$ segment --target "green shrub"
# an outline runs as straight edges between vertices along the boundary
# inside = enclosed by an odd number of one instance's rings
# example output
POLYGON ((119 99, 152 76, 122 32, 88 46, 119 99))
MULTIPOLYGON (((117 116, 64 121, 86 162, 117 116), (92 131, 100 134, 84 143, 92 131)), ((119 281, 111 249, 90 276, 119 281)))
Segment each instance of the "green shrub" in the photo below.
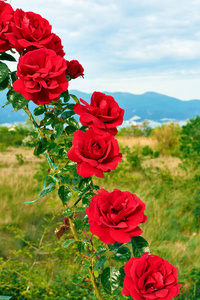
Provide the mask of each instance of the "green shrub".
MULTIPOLYGON (((181 126, 180 128, 179 124, 173 123, 169 123, 171 124, 162 124, 161 126, 157 127, 153 130, 152 131, 152 136, 157 140, 158 146, 158 151, 159 151, 163 154, 170 154, 177 148, 178 150, 179 144, 179 139, 181 131, 181 126)), ((176 150, 176 155, 178 154, 176 150)))

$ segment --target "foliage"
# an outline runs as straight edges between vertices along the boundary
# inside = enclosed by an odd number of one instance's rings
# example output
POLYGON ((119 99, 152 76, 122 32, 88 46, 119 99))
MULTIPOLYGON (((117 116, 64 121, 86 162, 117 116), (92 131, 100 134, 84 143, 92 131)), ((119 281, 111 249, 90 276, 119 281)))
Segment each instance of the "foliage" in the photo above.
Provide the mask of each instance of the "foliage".
MULTIPOLYGON (((98 92, 92 94, 90 105, 81 100, 82 105, 77 97, 69 92, 68 87, 71 80, 83 75, 84 69, 78 61, 66 61, 60 38, 51 32, 52 26, 41 16, 32 12, 28 13, 18 10, 14 11, 9 4, 4 4, 9 10, 9 16, 13 14, 13 21, 6 20, 7 27, 11 32, 3 36, 9 47, 13 46, 19 55, 17 72, 12 72, 4 62, 0 62, 0 90, 8 89, 6 105, 11 105, 15 111, 24 110, 32 124, 24 131, 23 125, 9 130, 2 128, 2 136, 5 132, 2 149, 9 143, 7 137, 13 134, 14 145, 21 145, 23 136, 23 143, 27 145, 27 133, 32 141, 35 157, 46 158, 46 164, 42 162, 36 176, 39 183, 37 199, 29 201, 26 197, 30 190, 24 188, 28 175, 22 176, 25 205, 31 205, 42 198, 49 199, 49 207, 43 207, 44 219, 39 215, 35 216, 35 234, 28 228, 22 230, 26 224, 16 214, 16 209, 11 200, 8 201, 9 212, 13 211, 8 222, 4 221, 1 229, 7 242, 9 236, 14 234, 19 243, 17 248, 8 252, 2 251, 0 279, 0 292, 6 296, 11 294, 16 299, 96 299, 127 299, 124 295, 124 283, 128 276, 125 264, 135 259, 151 257, 154 251, 163 253, 166 260, 172 251, 170 247, 166 253, 166 242, 187 242, 188 248, 196 244, 196 235, 193 231, 198 229, 198 195, 194 195, 194 188, 200 177, 197 171, 193 184, 191 178, 175 178, 170 170, 143 166, 142 162, 150 158, 157 157, 159 152, 176 151, 180 127, 175 124, 164 125, 153 131, 160 147, 157 152, 146 146, 142 150, 126 148, 125 158, 118 170, 114 172, 122 158, 116 137, 117 130, 116 126, 122 124, 124 111, 111 96, 98 92), (196 209, 182 214, 185 207, 189 206, 188 199, 181 206, 184 196, 176 202, 171 200, 183 183, 190 183, 189 197, 193 197, 196 209), (99 181, 92 178, 93 174, 100 178, 105 178, 104 185, 110 183, 120 185, 129 183, 128 189, 136 189, 126 193, 115 188, 114 194, 99 188, 99 181), (132 193, 141 187, 141 195, 149 198, 148 208, 151 213, 151 217, 146 226, 147 217, 143 214, 146 204, 132 193), (158 217, 163 209, 162 221, 169 220, 167 226, 162 227, 161 220, 157 223, 158 217), (33 101, 37 106, 33 113, 29 110, 29 101, 33 101), (80 114, 80 125, 74 117, 75 113, 80 114), (30 27, 35 42, 26 38, 30 36, 30 27), (161 206, 156 206, 157 198, 161 199, 161 206), (98 204, 96 200, 99 194, 103 195, 98 204), (154 234, 147 234, 154 227, 154 234), (150 237, 150 243, 146 241, 146 236, 150 237), (171 196, 168 190, 173 186, 171 196), (185 235, 186 219, 188 228, 185 235), (18 227, 14 221, 14 216, 18 222, 18 227), (145 238, 138 235, 144 232, 145 238), (16 27, 15 18, 19 23, 16 27), (40 120, 35 120, 40 115, 40 120), (40 181, 44 181, 43 187, 40 181), (170 203, 167 208, 166 202, 170 203)), ((131 128, 131 134, 148 136, 151 130, 145 120, 140 128, 131 128)), ((154 278, 160 292, 160 282, 164 293, 169 289, 174 295, 173 286, 166 284, 157 274, 154 278)), ((17 169, 25 170, 25 166, 23 154, 16 153, 17 169)), ((187 255, 179 250, 178 263, 182 269, 187 255)), ((4 61, 16 61, 12 54, 4 53, 0 57, 4 61)), ((177 272, 174 266, 174 281, 173 285, 177 286, 177 272)), ((191 264, 196 253, 192 248, 190 259, 191 264)), ((26 221, 31 214, 28 207, 26 221)), ((196 272, 196 266, 194 262, 192 271, 196 272)), ((179 277, 182 283, 184 273, 179 277)), ((160 272, 158 268, 153 272, 160 272)), ((31 187, 35 183, 31 181, 31 187)))
POLYGON ((171 154, 176 156, 180 153, 178 151, 180 132, 181 134, 181 128, 179 125, 179 124, 171 122, 172 123, 166 124, 162 124, 161 126, 157 127, 155 127, 152 131, 152 135, 156 140, 158 144, 158 151, 163 154, 167 154, 171 153, 171 154))
POLYGON ((140 126, 134 125, 127 126, 119 129, 118 134, 120 136, 128 136, 133 137, 133 136, 137 137, 142 136, 150 136, 151 134, 152 129, 149 125, 149 121, 148 120, 144 120, 140 126))
POLYGON ((200 116, 198 116, 194 119, 189 120, 187 124, 182 127, 182 131, 180 139, 180 146, 181 154, 182 158, 188 160, 188 159, 192 162, 194 166, 199 166, 200 162, 200 135, 200 116))

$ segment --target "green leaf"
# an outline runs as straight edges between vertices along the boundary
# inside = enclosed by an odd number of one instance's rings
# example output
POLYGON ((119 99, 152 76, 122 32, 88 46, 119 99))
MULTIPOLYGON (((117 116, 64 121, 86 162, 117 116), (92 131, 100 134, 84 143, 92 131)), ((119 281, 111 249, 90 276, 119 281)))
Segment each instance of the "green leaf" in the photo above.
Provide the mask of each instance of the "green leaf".
POLYGON ((130 248, 124 247, 120 247, 112 258, 113 259, 118 261, 127 262, 131 257, 131 253, 129 249, 130 248))
POLYGON ((35 156, 37 156, 44 152, 47 148, 47 144, 41 141, 39 141, 36 146, 33 153, 34 153, 35 156))
POLYGON ((17 111, 21 109, 29 103, 29 100, 26 100, 21 94, 16 92, 12 89, 8 92, 7 97, 8 101, 12 103, 13 109, 14 107, 15 111, 17 111))
POLYGON ((59 138, 62 134, 63 132, 63 124, 61 123, 57 123, 54 128, 54 135, 55 139, 59 138))
POLYGON ((44 197, 45 196, 55 189, 55 183, 53 182, 51 183, 40 192, 39 197, 44 197))
POLYGON ((1 62, 0 63, 0 84, 3 80, 4 81, 5 78, 8 77, 9 73, 9 69, 8 69, 7 65, 1 62))
POLYGON ((65 209, 63 215, 65 216, 63 217, 68 217, 72 215, 73 213, 72 209, 70 208, 66 208, 68 209, 65 209))
POLYGON ((88 259, 87 261, 83 261, 82 266, 86 268, 90 267, 91 265, 91 263, 88 259))
POLYGON ((75 225, 76 230, 83 230, 84 225, 82 220, 77 218, 76 217, 73 221, 75 225))
POLYGON ((94 194, 92 193, 88 193, 83 197, 82 201, 83 207, 89 207, 90 206, 90 202, 94 194))
POLYGON ((65 99, 64 100, 65 103, 69 101, 70 100, 70 96, 68 90, 64 92, 60 95, 60 97, 65 99))
POLYGON ((77 207, 76 210, 77 214, 79 212, 85 212, 85 208, 81 207, 77 207))
POLYGON ((87 243, 86 243, 82 241, 81 241, 79 242, 78 243, 78 251, 81 253, 85 253, 87 250, 87 243))
POLYGON ((73 133, 77 130, 76 127, 72 126, 66 126, 65 128, 65 132, 69 135, 73 133))
POLYGON ((80 284, 83 280, 83 278, 81 277, 73 277, 72 282, 75 284, 80 284))
POLYGON ((0 300, 8 300, 12 298, 12 296, 0 296, 0 300))
POLYGON ((101 275, 101 281, 102 285, 106 292, 113 293, 114 290, 118 289, 120 285, 121 275, 119 271, 115 268, 110 268, 108 267, 104 269, 101 275))
POLYGON ((67 123, 71 126, 75 127, 77 131, 80 127, 79 128, 79 123, 73 118, 68 118, 67 120, 66 118, 66 123, 67 123))
POLYGON ((6 77, 0 84, 0 91, 1 91, 7 88, 8 86, 9 81, 9 77, 6 77))
POLYGON ((94 269, 94 270, 98 270, 102 269, 104 264, 107 259, 107 257, 105 256, 101 256, 97 261, 95 264, 94 269))
POLYGON ((16 59, 11 55, 6 53, 2 53, 1 55, 0 53, 0 60, 5 60, 14 62, 15 61, 16 63, 16 59))
POLYGON ((47 126, 53 123, 54 121, 55 116, 51 113, 46 113, 44 118, 41 122, 41 124, 47 126))
POLYGON ((58 194, 63 203, 63 204, 70 200, 72 196, 72 192, 69 187, 65 186, 61 186, 58 191, 58 194))
POLYGON ((150 254, 150 251, 148 243, 144 238, 140 236, 135 236, 137 237, 132 237, 131 240, 132 245, 133 253, 135 257, 139 257, 143 255, 145 252, 149 252, 150 254))
POLYGON ((75 240, 74 239, 71 239, 64 241, 62 246, 65 248, 66 248, 71 245, 71 244, 75 242, 75 240))
POLYGON ((79 100, 75 95, 71 94, 70 93, 70 97, 77 103, 80 103, 79 100))
POLYGON ((73 109, 75 105, 76 104, 70 103, 69 103, 65 106, 67 110, 68 109, 73 110, 73 109))
POLYGON ((66 176, 58 175, 58 178, 61 180, 63 184, 67 184, 71 182, 71 178, 66 176))
POLYGON ((34 109, 34 115, 37 116, 43 114, 46 110, 44 106, 42 105, 39 106, 34 109))
POLYGON ((61 114, 61 118, 64 120, 68 118, 69 118, 75 114, 74 111, 68 110, 70 111, 65 111, 61 114))
POLYGON ((107 248, 106 250, 106 247, 102 246, 99 246, 97 249, 96 255, 100 255, 106 252, 107 248))
POLYGON ((14 71, 10 73, 12 81, 13 84, 18 78, 16 74, 18 72, 14 71))

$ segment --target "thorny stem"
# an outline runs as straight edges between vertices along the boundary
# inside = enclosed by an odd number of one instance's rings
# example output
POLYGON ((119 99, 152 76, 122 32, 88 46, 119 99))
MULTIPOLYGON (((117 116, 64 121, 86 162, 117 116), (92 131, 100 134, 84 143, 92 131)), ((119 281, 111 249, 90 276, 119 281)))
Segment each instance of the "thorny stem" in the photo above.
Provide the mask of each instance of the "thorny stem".
POLYGON ((99 290, 96 284, 94 276, 92 272, 91 268, 88 268, 90 276, 91 281, 93 286, 95 290, 96 295, 98 300, 103 300, 103 299, 100 294, 99 290))
MULTIPOLYGON (((90 278, 96 294, 98 300, 103 300, 101 296, 98 288, 96 284, 95 280, 91 267, 88 268, 89 272, 90 278)), ((78 237, 72 221, 69 217, 68 219, 70 227, 71 230, 75 240, 78 241, 79 241, 79 238, 78 237)))

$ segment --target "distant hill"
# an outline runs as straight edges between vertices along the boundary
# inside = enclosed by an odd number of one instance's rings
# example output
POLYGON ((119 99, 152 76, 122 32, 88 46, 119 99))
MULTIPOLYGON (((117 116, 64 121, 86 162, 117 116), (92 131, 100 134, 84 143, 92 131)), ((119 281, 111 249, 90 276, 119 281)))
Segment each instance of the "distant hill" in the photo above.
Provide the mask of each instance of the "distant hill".
MULTIPOLYGON (((140 122, 146 119, 152 121, 161 123, 170 120, 178 120, 176 121, 191 119, 189 118, 194 118, 198 115, 200 115, 200 100, 195 100, 183 101, 176 98, 170 97, 165 95, 152 92, 148 92, 140 95, 122 92, 105 92, 105 93, 113 96, 118 103, 121 108, 125 109, 125 113, 124 120, 138 120, 140 122)), ((10 104, 4 108, 0 107, 0 125, 6 123, 24 122, 27 117, 24 111, 14 112, 10 104)), ((70 93, 74 94, 78 97, 90 102, 91 93, 85 93, 80 91, 74 90, 70 90, 70 93)), ((2 106, 6 101, 6 92, 1 90, 0 95, 0 106, 2 106)), ((30 100, 30 109, 32 110, 37 106, 30 100)))
MULTIPOLYGON (((200 100, 195 100, 183 101, 176 98, 170 97, 165 95, 152 92, 147 92, 141 95, 137 95, 129 93, 119 92, 105 92, 105 93, 113 96, 118 103, 121 108, 125 109, 125 113, 124 120, 128 120, 135 116, 140 117, 140 121, 147 119, 154 121, 161 122, 166 120, 164 119, 184 120, 197 117, 195 116, 200 114, 200 100)), ((90 100, 91 94, 73 90, 70 92, 76 94, 80 98, 85 99, 88 103, 90 100)))

